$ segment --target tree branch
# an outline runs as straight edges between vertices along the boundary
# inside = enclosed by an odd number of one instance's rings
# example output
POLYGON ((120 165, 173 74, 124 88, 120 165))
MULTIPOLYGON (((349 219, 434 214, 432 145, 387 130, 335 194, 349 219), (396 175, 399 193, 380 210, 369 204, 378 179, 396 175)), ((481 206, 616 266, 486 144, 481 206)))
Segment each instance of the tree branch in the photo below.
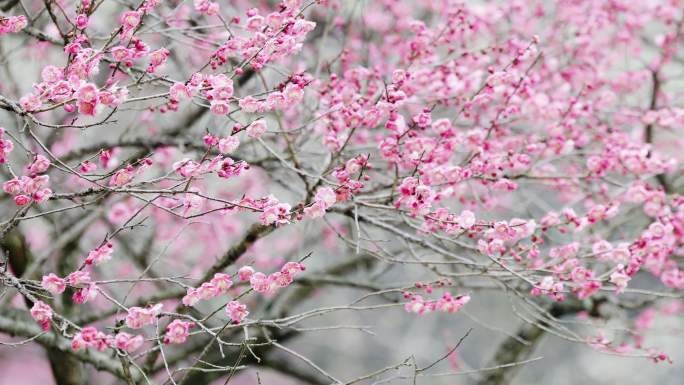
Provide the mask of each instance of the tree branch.
MULTIPOLYGON (((75 358, 79 361, 87 363, 91 365, 98 370, 108 372, 120 378, 126 378, 123 369, 119 362, 102 353, 89 350, 73 351, 69 341, 51 332, 47 333, 43 332, 38 325, 31 321, 25 321, 0 315, 0 331, 13 336, 19 336, 29 338, 39 335, 34 341, 51 350, 75 358)), ((136 380, 140 378, 139 373, 135 372, 131 374, 136 380)))

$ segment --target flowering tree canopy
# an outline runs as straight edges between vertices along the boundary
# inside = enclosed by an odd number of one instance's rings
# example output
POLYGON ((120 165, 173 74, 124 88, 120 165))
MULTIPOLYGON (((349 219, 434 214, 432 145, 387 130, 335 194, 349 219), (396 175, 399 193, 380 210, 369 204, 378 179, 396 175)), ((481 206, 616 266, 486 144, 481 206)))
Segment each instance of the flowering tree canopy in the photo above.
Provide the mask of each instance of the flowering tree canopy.
POLYGON ((679 82, 684 65, 684 2, 677 0, 527 0, 493 1, 431 0, 184 0, 1 0, 0 5, 0 184, 0 362, 22 365, 10 355, 32 348, 52 369, 52 381, 59 385, 90 383, 157 384, 261 383, 261 370, 282 383, 332 384, 441 383, 468 372, 477 384, 509 384, 520 368, 536 364, 535 345, 544 336, 622 359, 671 363, 670 353, 646 338, 659 320, 684 315, 684 181, 682 177, 684 113, 679 82), (397 361, 383 359, 383 353, 403 345, 404 332, 374 354, 373 366, 360 366, 346 353, 321 353, 321 344, 364 352, 357 337, 377 333, 394 321, 427 337, 450 329, 448 336, 397 361), (490 332, 488 361, 469 360, 469 333, 490 332), (493 313, 505 321, 493 327, 493 313))

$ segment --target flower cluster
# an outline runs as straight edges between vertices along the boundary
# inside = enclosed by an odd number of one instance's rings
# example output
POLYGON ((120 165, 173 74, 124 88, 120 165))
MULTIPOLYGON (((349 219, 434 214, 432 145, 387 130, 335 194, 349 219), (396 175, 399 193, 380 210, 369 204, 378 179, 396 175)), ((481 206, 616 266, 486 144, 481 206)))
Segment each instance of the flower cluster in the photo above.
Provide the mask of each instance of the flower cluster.
POLYGON ((3 164, 7 162, 7 158, 9 154, 12 150, 14 146, 12 141, 4 138, 5 133, 5 129, 2 127, 0 127, 0 164, 3 164))
POLYGON ((209 160, 199 163, 187 158, 181 160, 173 164, 173 168, 176 173, 185 178, 198 176, 215 172, 217 176, 225 179, 238 176, 244 171, 249 169, 249 163, 242 161, 235 161, 229 157, 224 157, 220 155, 209 160))
MULTIPOLYGON (((38 153, 34 158, 33 162, 26 167, 29 176, 25 175, 19 178, 15 178, 3 183, 3 190, 7 193, 15 196, 14 201, 17 206, 23 206, 33 201, 37 203, 43 202, 50 198, 52 194, 52 190, 46 187, 49 183, 49 175, 37 175, 47 171, 51 164, 49 160, 38 153)), ((2 134, 2 129, 0 129, 0 148, 8 143, 11 150, 11 142, 7 141, 3 145, 2 134)))
POLYGON ((305 270, 305 266, 303 264, 296 262, 286 262, 279 271, 267 275, 261 272, 252 272, 248 270, 243 270, 239 277, 242 279, 248 279, 253 290, 260 293, 267 294, 271 294, 277 291, 278 289, 283 288, 291 284, 296 276, 297 275, 305 270))
POLYGON ((412 215, 426 214, 432 206, 432 203, 436 198, 435 194, 429 186, 420 183, 418 179, 413 177, 409 177, 404 179, 399 187, 400 197, 396 203, 397 208, 402 204, 406 205, 410 210, 412 215))
POLYGON ((253 113, 257 112, 262 113, 275 110, 284 110, 290 107, 295 106, 301 102, 304 96, 304 88, 307 83, 305 80, 300 80, 299 84, 291 83, 284 87, 283 92, 277 91, 269 94, 265 100, 260 100, 252 96, 247 96, 239 99, 238 104, 241 110, 246 113, 253 113))
POLYGON ((304 209, 304 215, 309 218, 318 218, 324 216, 327 209, 331 207, 336 203, 337 199, 335 191, 331 188, 327 187, 323 187, 318 189, 315 195, 313 204, 309 206, 304 209))
POLYGON ((0 36, 8 33, 17 33, 24 29, 28 25, 28 21, 24 15, 18 15, 20 16, 0 17, 0 36))
POLYGON ((113 244, 110 242, 108 242, 103 245, 95 249, 90 251, 85 261, 85 265, 98 265, 106 261, 110 260, 113 252, 113 244))
POLYGON ((189 322, 176 319, 171 322, 166 328, 163 340, 164 344, 180 344, 184 343, 187 339, 189 334, 190 329, 196 325, 192 322, 189 322))
POLYGON ((14 203, 18 206, 24 206, 32 202, 40 203, 49 199, 52 194, 52 190, 47 187, 49 183, 49 175, 41 175, 25 176, 12 179, 3 183, 3 190, 9 194, 14 195, 14 203))
MULTIPOLYGON (((589 321, 580 331, 557 327, 558 318, 531 312, 529 322, 543 323, 565 340, 580 341, 604 353, 638 355, 657 362, 668 361, 668 355, 646 343, 661 317, 684 314, 682 301, 666 302, 684 291, 684 206, 681 144, 684 110, 678 103, 677 74, 684 66, 678 56, 684 38, 682 0, 618 1, 536 1, 382 0, 350 3, 343 0, 218 1, 214 0, 173 1, 145 0, 132 5, 82 0, 74 2, 48 1, 36 8, 14 0, 3 4, 0 35, 13 50, 5 58, 6 74, 19 74, 23 82, 0 84, 0 108, 6 128, 0 128, 1 226, 3 240, 19 246, 3 249, 9 267, 1 275, 31 306, 26 312, 17 301, 7 302, 59 337, 71 339, 73 349, 109 350, 126 367, 145 358, 147 368, 163 368, 171 378, 180 370, 206 375, 221 370, 210 354, 192 358, 191 334, 206 339, 219 329, 213 315, 220 310, 227 329, 244 331, 246 345, 256 326, 271 325, 272 341, 283 341, 287 322, 346 307, 326 304, 340 290, 378 285, 381 303, 417 279, 432 279, 405 292, 400 304, 407 313, 458 312, 472 297, 446 292, 456 277, 461 293, 515 291, 521 303, 589 321), (288 291, 306 267, 295 256, 311 251, 322 277, 301 280, 313 289, 288 291), (126 354, 142 347, 146 336, 123 333, 152 326, 161 327, 153 348, 133 357, 126 354), (159 360, 161 342, 173 346, 184 360, 159 360), (598 330, 614 312, 612 335, 598 330), (21 275, 26 251, 37 257, 21 275), (28 57, 42 64, 35 69, 20 62, 28 57), (302 313, 298 301, 321 308, 302 313), (251 322, 258 309, 272 309, 251 322), (127 308, 123 325, 116 315, 127 308), (72 250, 87 250, 81 259, 72 250)), ((262 344, 265 361, 274 344, 262 344)), ((94 358, 82 351, 75 359, 94 358)))
POLYGON ((280 203, 274 196, 269 196, 263 206, 263 210, 259 217, 260 220, 263 225, 268 225, 272 224, 279 225, 290 223, 291 217, 291 205, 287 203, 280 203))
POLYGON ((231 319, 234 324, 239 324, 249 315, 249 311, 247 309, 246 305, 242 304, 237 301, 230 301, 226 306, 226 311, 228 315, 231 319))
POLYGON ((43 276, 41 283, 42 287, 53 295, 57 295, 63 293, 66 289, 66 281, 53 273, 49 273, 48 275, 43 276))
POLYGON ((71 273, 66 277, 65 281, 69 286, 77 288, 72 297, 73 301, 78 304, 83 304, 96 298, 98 294, 96 283, 91 282, 91 278, 88 271, 78 270, 71 273))
POLYGON ((154 304, 156 305, 151 305, 145 308, 137 307, 133 307, 129 308, 125 320, 127 326, 133 329, 139 329, 145 326, 154 324, 155 321, 161 312, 164 304, 154 304))
POLYGON ((410 301, 404 304, 404 308, 407 312, 421 315, 436 311, 440 312, 453 313, 457 312, 462 307, 470 301, 470 295, 460 295, 455 297, 447 291, 438 300, 425 300, 422 296, 414 294, 406 293, 405 297, 410 298, 410 301))
POLYGON ((194 6, 197 11, 206 15, 210 16, 218 14, 220 9, 218 3, 207 0, 194 0, 194 6))
POLYGON ((30 311, 31 315, 35 321, 39 323, 42 329, 46 331, 49 330, 51 320, 53 316, 53 312, 50 306, 41 301, 36 301, 32 307, 30 311))
MULTIPOLYGON (((279 10, 264 16, 260 14, 258 8, 252 8, 246 11, 246 23, 241 23, 239 18, 234 18, 235 24, 240 23, 246 33, 240 36, 233 36, 216 50, 212 56, 211 65, 213 70, 227 63, 232 59, 248 60, 251 67, 257 70, 262 69, 265 65, 292 55, 300 51, 302 47, 302 42, 311 31, 316 27, 316 23, 296 16, 302 5, 302 1, 283 1, 279 10)), ((195 0, 195 7, 199 11, 206 14, 214 14, 218 11, 216 3, 206 0, 195 0)))
POLYGON ((186 295, 182 298, 182 303, 187 306, 194 306, 201 300, 208 300, 218 296, 227 294, 229 290, 233 285, 233 282, 230 275, 223 273, 216 273, 210 281, 202 283, 198 288, 188 288, 186 295))
POLYGON ((105 334, 94 327, 90 326, 83 328, 80 332, 76 333, 72 339, 71 348, 75 351, 87 348, 93 348, 99 351, 103 351, 107 348, 118 349, 128 352, 132 352, 137 350, 144 344, 144 339, 142 335, 132 335, 124 332, 120 332, 114 335, 105 334))

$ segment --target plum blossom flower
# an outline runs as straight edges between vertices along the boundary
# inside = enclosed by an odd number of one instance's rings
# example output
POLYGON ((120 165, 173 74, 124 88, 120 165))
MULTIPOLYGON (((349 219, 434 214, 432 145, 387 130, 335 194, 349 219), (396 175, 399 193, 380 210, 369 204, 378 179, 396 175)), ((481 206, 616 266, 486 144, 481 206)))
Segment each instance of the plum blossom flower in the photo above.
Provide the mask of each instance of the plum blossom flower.
POLYGON ((230 111, 230 107, 228 103, 227 102, 218 100, 219 101, 212 101, 210 104, 210 110, 212 114, 220 116, 227 115, 230 111))
POLYGON ((106 261, 110 260, 113 252, 113 243, 108 242, 103 245, 89 252, 89 253, 85 261, 86 265, 98 265, 106 261))
POLYGON ((112 337, 108 336, 104 333, 91 326, 88 326, 83 328, 80 332, 76 333, 73 338, 71 344, 72 350, 77 351, 86 348, 94 348, 100 351, 104 351, 107 347, 111 346, 112 337))
POLYGON ((250 278, 250 284, 252 288, 256 291, 260 293, 268 293, 271 289, 270 280, 269 282, 268 276, 261 272, 255 272, 250 278))
POLYGON ((10 180, 3 183, 3 191, 11 195, 16 195, 22 192, 23 188, 23 182, 19 179, 14 178, 10 180))
POLYGON ((137 307, 133 307, 129 308, 128 313, 125 320, 127 326, 133 329, 139 329, 145 326, 153 324, 163 308, 163 304, 155 304, 157 305, 152 305, 145 308, 137 307))
POLYGON ((139 25, 141 21, 142 17, 142 13, 138 11, 128 11, 123 13, 120 17, 119 21, 123 28, 126 33, 127 33, 139 25))
POLYGON ((325 215, 326 211, 323 205, 319 202, 314 202, 311 206, 304 208, 304 216, 311 219, 323 217, 325 215))
POLYGON ((197 304, 201 299, 200 294, 198 290, 194 288, 188 288, 186 294, 182 299, 182 303, 186 306, 193 306, 197 304))
POLYGON ((238 101, 238 104, 242 111, 246 113, 252 113, 256 112, 260 110, 261 106, 260 102, 255 98, 251 96, 246 96, 238 101))
POLYGON ((249 315, 249 311, 247 309, 246 305, 242 304, 237 301, 230 301, 226 306, 226 311, 228 315, 231 319, 234 324, 239 324, 249 315))
POLYGON ((407 294, 411 299, 411 301, 405 303, 404 306, 405 311, 421 315, 434 311, 438 311, 448 313, 454 313, 461 309, 466 304, 470 301, 470 296, 466 295, 461 295, 454 297, 450 292, 446 292, 437 300, 427 300, 422 297, 423 296, 407 294))
POLYGON ((79 286, 92 283, 91 282, 90 274, 86 271, 79 270, 69 274, 66 278, 66 282, 71 286, 79 286))
POLYGON ((194 323, 180 320, 176 319, 171 322, 166 328, 163 340, 164 344, 179 344, 183 343, 187 340, 189 333, 190 328, 194 327, 194 323))
POLYGON ((281 268, 281 273, 293 276, 293 277, 302 272, 306 270, 306 268, 302 263, 298 262, 286 262, 281 268))
POLYGON ((111 178, 109 182, 109 186, 122 186, 128 183, 133 179, 134 173, 134 169, 132 165, 127 165, 127 166, 115 172, 111 178))
POLYGON ((616 271, 613 272, 610 276, 610 282, 616 286, 616 294, 622 293, 627 286, 629 281, 631 280, 631 277, 624 272, 624 265, 619 264, 616 271))
POLYGON ((312 205, 304 209, 304 215, 309 218, 316 218, 321 217, 325 214, 326 210, 330 207, 335 203, 337 198, 335 193, 333 189, 328 187, 322 187, 324 188, 319 188, 314 198, 314 201, 312 205))
POLYGON ((95 170, 97 169, 97 165, 89 160, 84 160, 80 165, 79 170, 83 173, 90 173, 95 170))
POLYGON ((132 335, 124 332, 120 332, 114 336, 108 336, 107 340, 109 345, 116 348, 130 353, 135 351, 139 349, 144 343, 144 339, 142 335, 132 335))
POLYGON ((59 277, 53 273, 47 274, 49 275, 44 275, 41 282, 41 286, 46 290, 54 295, 60 294, 64 292, 66 288, 66 284, 65 280, 59 277))
POLYGON ((200 170, 200 166, 198 163, 187 158, 182 160, 174 163, 172 167, 180 176, 186 177, 195 176, 200 170))
POLYGON ((247 135, 252 138, 258 139, 265 133, 267 129, 267 125, 265 119, 257 119, 250 124, 246 129, 247 135))
POLYGON ((4 138, 5 129, 2 127, 0 127, 0 164, 2 164, 6 163, 8 155, 13 149, 14 145, 12 141, 4 138))
POLYGON ((291 206, 287 203, 275 203, 264 208, 264 209, 260 216, 260 220, 263 225, 267 225, 275 223, 277 225, 290 223, 290 212, 291 206))
POLYGON ((45 157, 42 155, 38 154, 34 159, 34 160, 28 167, 29 172, 36 174, 44 172, 49 168, 51 164, 49 160, 45 157))
POLYGON ((212 282, 203 282, 197 290, 199 295, 200 299, 204 300, 208 300, 215 297, 219 295, 219 290, 217 286, 212 282))
POLYGON ((49 199, 52 195, 52 191, 48 188, 44 188, 37 191, 33 193, 32 198, 36 203, 40 203, 45 201, 49 199))
POLYGON ((462 307, 470 301, 470 296, 465 295, 454 297, 449 293, 447 292, 436 302, 436 309, 443 312, 450 313, 454 313, 458 311, 462 307))
POLYGON ((75 291, 72 297, 73 301, 78 304, 83 304, 96 298, 98 294, 97 286, 93 283, 90 283, 85 286, 75 291))
POLYGON ((218 14, 219 10, 219 3, 208 0, 194 0, 194 6, 197 11, 206 15, 211 16, 218 14))
POLYGON ((304 91, 302 87, 298 85, 290 83, 284 88, 283 94, 287 104, 291 106, 297 104, 303 99, 304 95, 304 91))
POLYGON ((14 197, 14 201, 17 206, 24 206, 30 203, 32 198, 26 195, 18 195, 14 197))
POLYGON ((333 189, 329 187, 322 187, 324 188, 319 188, 314 198, 315 202, 321 202, 326 209, 332 206, 336 201, 336 195, 333 189))
POLYGON ((121 62, 128 63, 132 63, 131 59, 133 59, 134 54, 134 50, 127 48, 123 46, 116 46, 111 48, 110 52, 115 60, 121 62))
POLYGON ((150 62, 146 72, 152 73, 156 72, 159 67, 165 64, 169 56, 170 52, 165 48, 160 48, 160 49, 153 51, 149 54, 150 62))
POLYGON ((463 210, 457 219, 458 225, 462 228, 467 230, 473 227, 476 221, 475 216, 472 212, 468 210, 463 210))
POLYGON ((565 299, 565 295, 562 293, 564 288, 563 282, 555 281, 552 276, 545 276, 531 291, 532 296, 547 295, 556 301, 562 301, 565 299))
POLYGON ((255 270, 250 266, 242 266, 238 271, 238 276, 241 281, 246 281, 250 280, 250 279, 255 272, 255 270))
POLYGON ((29 111, 34 111, 38 109, 42 106, 42 102, 40 98, 36 95, 32 94, 28 94, 20 98, 19 103, 24 110, 29 111))
POLYGON ((34 176, 30 178, 26 177, 22 177, 23 181, 23 191, 27 194, 34 194, 44 188, 49 182, 49 175, 37 175, 39 176, 34 176))
POLYGON ((218 145, 219 151, 223 154, 228 154, 234 152, 238 148, 240 144, 239 139, 235 136, 228 136, 220 139, 218 145))
POLYGON ((87 15, 83 14, 79 14, 76 18, 76 26, 79 30, 83 30, 87 28, 89 19, 87 15))
POLYGON ((174 101, 178 102, 184 99, 189 99, 192 95, 190 90, 188 86, 182 83, 176 83, 173 84, 170 88, 169 93, 169 98, 174 101))
POLYGON ((405 303, 404 308, 406 312, 422 315, 426 313, 431 311, 430 307, 424 300, 421 295, 415 295, 410 302, 405 303))
POLYGON ((36 322, 40 324, 42 329, 45 331, 49 330, 50 322, 53 316, 53 312, 50 306, 41 301, 36 301, 30 311, 32 317, 36 322))
POLYGON ((8 33, 17 33, 24 29, 28 24, 27 18, 23 14, 18 16, 4 17, 0 25, 0 35, 8 33))
POLYGON ((210 282, 215 286, 219 294, 226 294, 233 284, 232 280, 230 275, 223 273, 216 273, 210 282))
POLYGON ((87 115, 92 116, 96 114, 96 109, 99 98, 99 92, 97 87, 92 83, 85 83, 79 87, 75 94, 78 104, 78 108, 80 113, 87 115))

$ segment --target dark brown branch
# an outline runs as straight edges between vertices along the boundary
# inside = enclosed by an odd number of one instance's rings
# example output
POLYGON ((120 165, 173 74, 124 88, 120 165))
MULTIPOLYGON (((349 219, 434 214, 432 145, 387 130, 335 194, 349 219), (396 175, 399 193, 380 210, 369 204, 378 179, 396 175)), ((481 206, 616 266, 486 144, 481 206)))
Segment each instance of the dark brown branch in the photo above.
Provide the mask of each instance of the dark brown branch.
MULTIPOLYGON (((544 335, 544 328, 548 324, 544 321, 539 321, 539 324, 525 322, 519 328, 515 336, 508 337, 499 345, 491 361, 489 366, 494 367, 498 367, 498 369, 490 371, 478 381, 478 385, 502 385, 511 383, 521 367, 520 365, 505 366, 508 364, 527 360, 532 354, 544 335), (528 342, 521 344, 520 340, 528 342)), ((549 309, 548 314, 553 319, 561 318, 582 311, 588 311, 591 316, 599 316, 599 312, 598 308, 605 300, 602 299, 592 300, 589 308, 585 307, 582 302, 569 300, 562 303, 556 303, 549 309)))
POLYGON ((4 3, 0 8, 3 12, 6 12, 10 10, 19 3, 19 0, 3 0, 2 3, 4 3))
MULTIPOLYGON (((655 69, 651 71, 652 84, 652 88, 651 97, 649 105, 649 110, 653 111, 657 108, 658 94, 660 93, 661 83, 658 73, 655 69)), ((646 125, 644 132, 644 140, 646 143, 653 144, 654 138, 654 123, 650 123, 646 125)), ((671 187, 668 182, 665 175, 662 173, 656 175, 656 178, 660 185, 662 186, 666 193, 671 193, 671 187)))
POLYGON ((246 252, 248 248, 252 246, 256 241, 275 230, 275 226, 258 224, 253 224, 249 229, 241 241, 236 244, 232 247, 212 265, 198 282, 200 284, 208 281, 217 273, 221 271, 225 268, 231 265, 246 252))

